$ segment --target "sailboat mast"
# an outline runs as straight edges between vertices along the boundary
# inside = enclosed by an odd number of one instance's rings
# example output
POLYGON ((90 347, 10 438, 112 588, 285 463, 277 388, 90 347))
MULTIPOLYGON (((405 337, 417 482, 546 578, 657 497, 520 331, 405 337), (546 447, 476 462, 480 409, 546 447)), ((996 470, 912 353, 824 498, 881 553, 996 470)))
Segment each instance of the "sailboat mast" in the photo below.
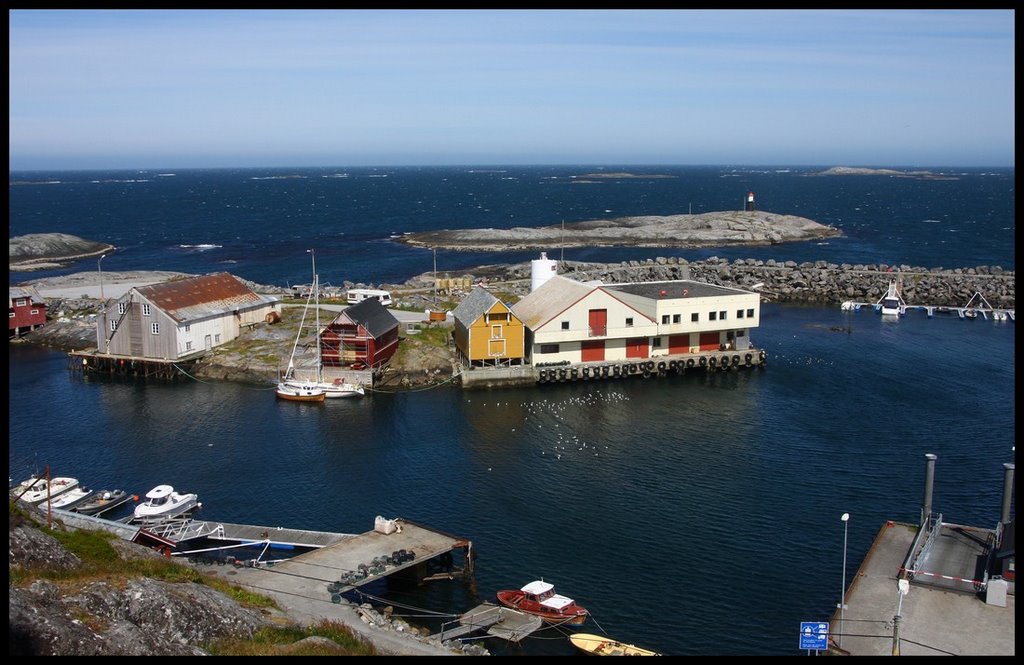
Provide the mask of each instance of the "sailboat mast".
POLYGON ((322 373, 320 329, 319 304, 319 286, 318 277, 315 266, 315 249, 308 250, 311 254, 313 274, 313 288, 315 296, 315 310, 316 326, 315 330, 316 340, 316 378, 318 384, 322 379, 322 373))

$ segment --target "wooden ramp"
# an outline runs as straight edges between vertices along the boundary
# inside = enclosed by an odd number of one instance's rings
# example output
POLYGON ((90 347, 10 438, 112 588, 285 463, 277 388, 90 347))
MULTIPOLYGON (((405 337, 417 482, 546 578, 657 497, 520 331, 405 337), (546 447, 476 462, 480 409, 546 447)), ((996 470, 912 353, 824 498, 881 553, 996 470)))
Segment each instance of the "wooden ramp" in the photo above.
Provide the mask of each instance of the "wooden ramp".
POLYGON ((434 635, 440 641, 461 637, 477 631, 486 629, 489 635, 514 642, 519 641, 541 627, 542 621, 539 617, 489 603, 484 603, 462 615, 458 620, 458 625, 434 635))

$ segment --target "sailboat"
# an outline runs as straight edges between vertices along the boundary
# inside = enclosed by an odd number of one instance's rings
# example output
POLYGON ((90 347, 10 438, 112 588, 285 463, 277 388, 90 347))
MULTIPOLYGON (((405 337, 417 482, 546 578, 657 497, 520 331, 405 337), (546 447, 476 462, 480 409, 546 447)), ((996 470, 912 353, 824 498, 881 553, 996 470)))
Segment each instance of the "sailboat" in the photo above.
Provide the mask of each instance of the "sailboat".
MULTIPOLYGON (((325 398, 325 391, 316 382, 298 379, 295 375, 295 356, 305 325, 306 316, 312 299, 316 293, 318 306, 318 286, 315 269, 315 256, 313 262, 314 280, 311 291, 307 298, 293 348, 290 357, 288 367, 283 378, 279 381, 276 390, 276 394, 278 398, 291 401, 314 402, 323 402, 325 398)), ((320 375, 319 338, 319 325, 317 325, 317 375, 320 375)), ((317 306, 317 317, 320 309, 317 306)))
POLYGON ((351 384, 339 378, 332 381, 323 379, 319 311, 319 281, 315 266, 315 250, 309 250, 312 256, 313 282, 310 294, 307 298, 306 306, 284 380, 278 386, 277 393, 279 397, 296 401, 322 401, 326 398, 361 397, 366 393, 362 386, 351 384), (299 380, 294 375, 294 357, 303 328, 310 298, 314 299, 314 306, 316 321, 316 380, 299 380))

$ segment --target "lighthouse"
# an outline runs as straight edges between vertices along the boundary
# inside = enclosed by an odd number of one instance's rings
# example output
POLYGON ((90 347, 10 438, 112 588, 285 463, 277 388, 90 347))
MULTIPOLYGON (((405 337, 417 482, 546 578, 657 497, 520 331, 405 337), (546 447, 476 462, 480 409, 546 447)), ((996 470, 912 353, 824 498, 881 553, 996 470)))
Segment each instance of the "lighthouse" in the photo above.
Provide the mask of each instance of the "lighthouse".
POLYGON ((751 190, 747 195, 745 203, 744 211, 754 211, 755 209, 754 194, 751 190))
POLYGON ((542 252, 539 259, 536 259, 531 262, 531 292, 535 290, 542 285, 553 276, 557 274, 557 262, 547 258, 546 252, 542 252))

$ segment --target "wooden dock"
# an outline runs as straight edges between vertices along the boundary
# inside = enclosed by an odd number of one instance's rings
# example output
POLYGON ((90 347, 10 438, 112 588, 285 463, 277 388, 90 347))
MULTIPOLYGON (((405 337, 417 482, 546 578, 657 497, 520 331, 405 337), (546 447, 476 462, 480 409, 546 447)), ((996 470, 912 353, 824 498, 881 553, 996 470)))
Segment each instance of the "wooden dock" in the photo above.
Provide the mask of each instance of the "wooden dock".
POLYGON ((407 570, 421 579, 426 577, 428 562, 457 550, 465 550, 466 570, 472 572, 471 542, 403 519, 396 519, 401 531, 386 534, 373 530, 358 535, 336 534, 336 540, 317 549, 266 565, 255 562, 253 566, 238 567, 229 571, 230 581, 263 592, 337 603, 341 601, 341 594, 373 581, 407 570), (414 558, 402 562, 373 565, 374 561, 381 561, 401 550, 414 553, 414 558), (356 582, 350 581, 349 576, 361 570, 367 572, 356 582))
POLYGON ((431 637, 443 641, 460 637, 485 629, 489 635, 514 642, 518 642, 540 628, 543 622, 540 617, 489 603, 483 603, 460 616, 452 627, 445 629, 431 637))

